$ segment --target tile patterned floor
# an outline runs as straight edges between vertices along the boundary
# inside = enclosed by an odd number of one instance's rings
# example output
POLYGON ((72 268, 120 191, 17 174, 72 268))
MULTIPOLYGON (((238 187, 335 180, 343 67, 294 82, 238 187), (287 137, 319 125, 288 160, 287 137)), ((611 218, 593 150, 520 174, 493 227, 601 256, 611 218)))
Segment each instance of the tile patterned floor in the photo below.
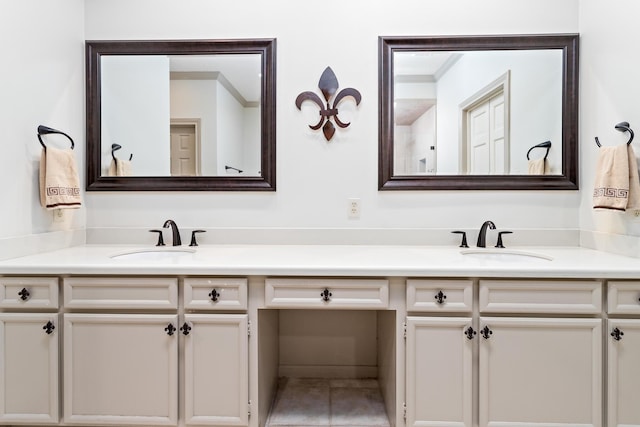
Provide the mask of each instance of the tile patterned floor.
POLYGON ((386 427, 390 426, 376 379, 355 380, 351 379, 316 379, 280 378, 279 387, 266 427, 317 427, 321 426, 330 427, 386 427))

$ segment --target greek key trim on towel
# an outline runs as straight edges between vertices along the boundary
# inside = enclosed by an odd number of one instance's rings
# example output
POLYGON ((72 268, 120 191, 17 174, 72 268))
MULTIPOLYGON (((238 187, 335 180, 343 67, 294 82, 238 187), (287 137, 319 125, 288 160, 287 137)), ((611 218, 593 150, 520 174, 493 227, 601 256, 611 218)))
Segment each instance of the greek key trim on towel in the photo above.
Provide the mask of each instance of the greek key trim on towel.
POLYGON ((79 196, 80 192, 79 187, 47 187, 46 192, 47 196, 56 196, 60 195, 73 196, 79 196))
POLYGON ((603 197, 624 198, 628 198, 629 193, 628 189, 602 187, 594 189, 593 197, 603 197))

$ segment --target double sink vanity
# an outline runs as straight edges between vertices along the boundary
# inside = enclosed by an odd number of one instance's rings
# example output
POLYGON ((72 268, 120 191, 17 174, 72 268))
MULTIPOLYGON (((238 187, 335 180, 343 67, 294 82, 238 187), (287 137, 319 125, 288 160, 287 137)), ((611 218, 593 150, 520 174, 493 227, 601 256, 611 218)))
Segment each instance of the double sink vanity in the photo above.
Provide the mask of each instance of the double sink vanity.
MULTIPOLYGON (((219 245, 151 247, 104 245, 84 245, 0 262, 0 331, 3 345, 0 357, 0 423, 7 425, 283 426, 287 416, 274 417, 272 408, 282 403, 278 388, 288 379, 365 380, 377 387, 381 413, 371 417, 376 426, 640 426, 640 411, 635 403, 640 391, 640 265, 636 259, 578 247, 462 248, 451 246, 265 245, 219 245)), ((326 421, 306 421, 308 425, 354 425, 363 400, 339 406, 331 388, 329 394, 305 398, 288 410, 308 414, 325 406, 333 411, 346 407, 346 413, 331 413, 326 421)))

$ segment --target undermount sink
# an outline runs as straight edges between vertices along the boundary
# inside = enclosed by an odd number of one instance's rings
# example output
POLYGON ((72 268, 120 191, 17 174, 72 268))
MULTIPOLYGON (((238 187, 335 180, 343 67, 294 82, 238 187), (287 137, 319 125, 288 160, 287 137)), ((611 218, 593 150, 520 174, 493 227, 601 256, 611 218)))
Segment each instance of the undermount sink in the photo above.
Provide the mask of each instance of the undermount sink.
POLYGON ((110 256, 110 258, 118 260, 152 261, 166 261, 190 258, 196 253, 195 249, 187 248, 178 248, 170 247, 168 248, 153 248, 139 249, 127 251, 116 254, 110 256))
POLYGON ((545 254, 525 251, 495 248, 479 248, 477 249, 469 249, 461 250, 460 253, 465 256, 480 259, 505 262, 535 262, 540 261, 544 262, 553 261, 552 257, 545 254))

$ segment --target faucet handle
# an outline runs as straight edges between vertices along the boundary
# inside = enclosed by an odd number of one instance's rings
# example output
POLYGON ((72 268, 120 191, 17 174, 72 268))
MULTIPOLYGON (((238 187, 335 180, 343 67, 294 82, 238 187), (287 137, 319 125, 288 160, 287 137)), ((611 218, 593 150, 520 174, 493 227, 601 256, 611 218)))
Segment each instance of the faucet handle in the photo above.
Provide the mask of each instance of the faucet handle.
POLYGON ((156 246, 165 246, 165 244, 163 238, 162 230, 154 229, 148 231, 151 232, 157 232, 158 234, 158 240, 156 246))
POLYGON ((502 237, 503 234, 511 234, 514 232, 510 231, 499 231, 498 234, 497 243, 495 247, 498 248, 504 248, 502 237))
POLYGON ((468 248, 469 247, 467 242, 466 233, 467 232, 461 231, 453 231, 450 233, 457 234, 462 234, 462 239, 461 243, 459 247, 466 248, 468 248))
POLYGON ((205 230, 193 230, 191 236, 191 241, 189 246, 198 246, 198 244, 196 240, 196 233, 203 233, 207 231, 205 230))

